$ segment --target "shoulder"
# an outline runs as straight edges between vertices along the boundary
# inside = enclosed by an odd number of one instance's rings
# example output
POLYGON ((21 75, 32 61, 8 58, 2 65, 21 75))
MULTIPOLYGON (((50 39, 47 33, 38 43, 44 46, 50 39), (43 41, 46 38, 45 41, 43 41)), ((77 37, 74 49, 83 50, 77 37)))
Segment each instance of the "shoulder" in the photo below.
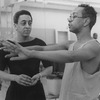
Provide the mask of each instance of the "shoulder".
POLYGON ((96 40, 86 43, 83 47, 87 47, 86 48, 88 47, 98 49, 100 49, 100 43, 96 40))
POLYGON ((39 38, 35 38, 35 40, 40 41, 45 43, 44 40, 43 40, 39 38))
POLYGON ((96 51, 100 52, 100 43, 97 41, 92 42, 90 45, 91 45, 91 49, 92 48, 96 51))
POLYGON ((39 38, 35 38, 34 40, 37 44, 38 42, 38 45, 45 46, 46 44, 47 43, 43 40, 39 38))
POLYGON ((94 40, 95 41, 92 41, 88 43, 83 46, 83 49, 87 49, 91 52, 92 52, 97 55, 100 54, 100 43, 98 41, 94 40))

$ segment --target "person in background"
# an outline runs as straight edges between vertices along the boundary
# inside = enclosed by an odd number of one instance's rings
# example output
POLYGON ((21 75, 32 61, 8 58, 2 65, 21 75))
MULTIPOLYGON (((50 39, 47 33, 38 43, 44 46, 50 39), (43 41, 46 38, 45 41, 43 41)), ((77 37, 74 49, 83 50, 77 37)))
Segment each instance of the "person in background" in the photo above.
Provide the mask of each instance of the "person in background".
MULTIPOLYGON (((36 58, 31 58, 26 60, 14 61, 10 61, 10 59, 9 58, 5 58, 5 55, 9 53, 2 50, 0 50, 0 78, 10 81, 11 81, 11 83, 7 91, 5 100, 46 100, 44 91, 42 83, 41 84, 40 78, 44 77, 52 73, 52 63, 49 61, 43 60, 36 58), (41 72, 39 72, 39 68, 40 64, 41 60, 45 69, 41 72), (7 67, 9 67, 10 73, 11 74, 3 72, 3 70, 7 67), (35 77, 34 84, 32 83, 32 79, 33 75, 35 77)), ((14 16, 14 24, 17 36, 12 40, 8 40, 9 42, 14 43, 13 41, 15 41, 19 43, 20 45, 24 47, 29 46, 33 46, 37 45, 41 46, 45 46, 47 44, 44 41, 38 38, 32 37, 30 35, 32 27, 32 24, 33 20, 30 12, 26 10, 21 10, 17 12, 16 12, 14 16)))
POLYGON ((98 34, 97 33, 93 33, 93 38, 96 39, 98 38, 98 34))

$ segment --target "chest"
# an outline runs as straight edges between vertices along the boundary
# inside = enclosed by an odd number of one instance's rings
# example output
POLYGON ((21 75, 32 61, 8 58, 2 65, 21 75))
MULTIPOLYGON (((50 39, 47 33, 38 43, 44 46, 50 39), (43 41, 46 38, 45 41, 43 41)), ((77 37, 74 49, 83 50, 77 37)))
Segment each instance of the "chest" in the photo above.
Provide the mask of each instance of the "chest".
POLYGON ((73 51, 77 50, 82 47, 82 43, 74 43, 73 47, 73 51))

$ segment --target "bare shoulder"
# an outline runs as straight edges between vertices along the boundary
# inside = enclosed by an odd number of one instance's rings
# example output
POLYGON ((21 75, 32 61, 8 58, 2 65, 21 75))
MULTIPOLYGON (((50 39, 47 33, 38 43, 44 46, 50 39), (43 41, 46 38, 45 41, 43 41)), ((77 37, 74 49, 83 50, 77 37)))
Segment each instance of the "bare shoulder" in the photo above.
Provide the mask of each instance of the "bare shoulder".
POLYGON ((96 41, 91 41, 93 42, 88 43, 83 47, 87 49, 88 49, 87 55, 85 55, 86 58, 89 58, 87 56, 89 53, 90 55, 92 58, 93 59, 87 60, 87 61, 83 63, 83 70, 89 74, 91 74, 95 73, 98 68, 98 66, 100 62, 100 43, 96 41), (89 61, 89 62, 88 63, 88 61, 89 61))
POLYGON ((83 47, 86 48, 94 52, 95 53, 100 53, 100 43, 98 41, 94 40, 95 41, 92 41, 88 43, 83 47))
POLYGON ((62 42, 57 44, 45 46, 44 49, 44 51, 49 50, 68 50, 70 44, 71 44, 75 41, 65 41, 67 42, 62 42))
POLYGON ((91 47, 96 49, 100 49, 100 43, 96 40, 93 41, 89 43, 87 43, 87 46, 91 47), (95 48, 95 47, 96 47, 97 48, 95 48))

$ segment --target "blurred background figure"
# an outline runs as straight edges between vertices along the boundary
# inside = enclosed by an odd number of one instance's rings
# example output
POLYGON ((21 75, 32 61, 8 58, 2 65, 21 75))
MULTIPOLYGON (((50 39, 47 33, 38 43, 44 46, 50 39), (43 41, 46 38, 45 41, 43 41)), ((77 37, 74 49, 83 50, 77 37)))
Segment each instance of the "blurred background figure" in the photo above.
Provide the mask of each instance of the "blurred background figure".
POLYGON ((93 33, 93 38, 96 39, 98 38, 98 34, 97 33, 93 33))

